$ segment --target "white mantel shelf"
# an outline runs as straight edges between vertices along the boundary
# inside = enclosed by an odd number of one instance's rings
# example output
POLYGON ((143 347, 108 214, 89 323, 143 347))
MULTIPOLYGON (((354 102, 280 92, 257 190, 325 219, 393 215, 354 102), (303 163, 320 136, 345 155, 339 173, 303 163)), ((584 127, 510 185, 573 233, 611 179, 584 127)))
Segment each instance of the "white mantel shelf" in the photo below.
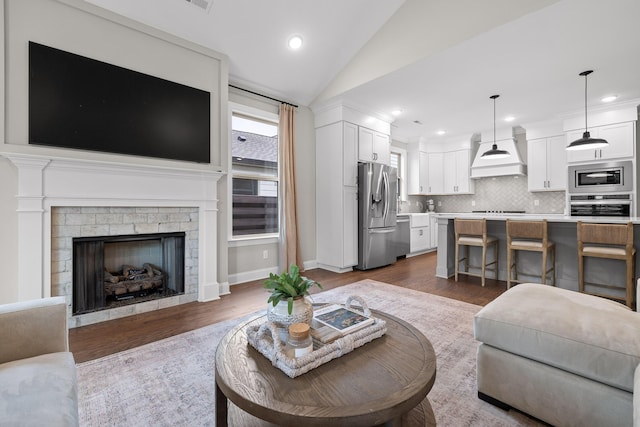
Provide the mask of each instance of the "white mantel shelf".
POLYGON ((123 207, 197 207, 199 214, 199 232, 198 301, 218 299, 221 294, 228 293, 228 286, 217 282, 217 214, 218 208, 217 181, 226 174, 220 170, 204 169, 200 165, 193 168, 167 167, 143 164, 121 163, 15 153, 0 153, 11 161, 18 171, 18 232, 19 239, 18 260, 19 300, 26 300, 51 296, 51 208, 64 206, 123 207))

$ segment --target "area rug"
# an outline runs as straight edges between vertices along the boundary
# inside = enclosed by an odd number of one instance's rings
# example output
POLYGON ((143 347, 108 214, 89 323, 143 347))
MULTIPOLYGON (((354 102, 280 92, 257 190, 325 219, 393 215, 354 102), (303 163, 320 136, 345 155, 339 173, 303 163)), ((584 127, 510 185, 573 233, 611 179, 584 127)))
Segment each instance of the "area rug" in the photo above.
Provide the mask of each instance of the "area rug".
MULTIPOLYGON (((215 349, 220 340, 231 328, 250 316, 222 322, 96 360, 78 364, 79 413, 82 426, 215 426, 215 392, 214 371, 215 349)), ((344 302, 349 295, 358 295, 364 298, 370 308, 381 310, 407 321, 421 331, 433 344, 437 358, 437 374, 435 383, 428 396, 434 411, 438 426, 537 426, 535 421, 515 411, 504 411, 478 399, 476 389, 475 366, 477 343, 473 337, 473 317, 482 307, 463 302, 369 280, 359 282, 313 295, 313 302, 344 302)))

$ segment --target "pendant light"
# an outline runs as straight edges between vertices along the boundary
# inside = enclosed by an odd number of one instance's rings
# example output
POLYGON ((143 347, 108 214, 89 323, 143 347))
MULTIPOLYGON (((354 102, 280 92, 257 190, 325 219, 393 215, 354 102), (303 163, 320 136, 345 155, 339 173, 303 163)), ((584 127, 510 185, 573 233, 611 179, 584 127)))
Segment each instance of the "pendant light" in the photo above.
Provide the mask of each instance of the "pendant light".
POLYGON ((493 122, 493 144, 491 149, 485 152, 481 156, 481 158, 490 159, 496 159, 509 157, 510 153, 507 151, 498 149, 496 142, 496 130, 495 119, 496 115, 495 110, 495 100, 501 95, 492 95, 489 99, 493 99, 494 103, 493 122))
POLYGON ((593 149, 600 148, 608 146, 608 142, 606 140, 598 138, 591 138, 588 130, 587 123, 587 76, 593 72, 592 70, 588 70, 580 73, 579 75, 585 77, 585 131, 582 136, 583 137, 570 143, 566 148, 568 150, 578 150, 593 149))

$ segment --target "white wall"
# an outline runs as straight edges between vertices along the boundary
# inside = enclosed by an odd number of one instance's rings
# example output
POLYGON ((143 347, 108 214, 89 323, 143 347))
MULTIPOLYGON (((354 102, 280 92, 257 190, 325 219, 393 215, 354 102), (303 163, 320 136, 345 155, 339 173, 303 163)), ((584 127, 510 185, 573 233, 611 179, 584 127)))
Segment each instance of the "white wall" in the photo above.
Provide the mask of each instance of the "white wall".
POLYGON ((15 197, 17 193, 17 169, 13 167, 8 159, 0 157, 0 270, 2 273, 2 279, 0 279, 0 304, 18 301, 18 290, 15 284, 18 283, 18 271, 17 267, 18 263, 17 249, 18 235, 17 231, 18 227, 17 215, 16 211, 17 207, 17 201, 15 197))
MULTIPOLYGON (((17 254, 18 250, 17 221, 17 171, 1 154, 6 153, 39 154, 61 157, 141 164, 202 170, 225 170, 227 131, 227 60, 226 56, 108 12, 80 0, 1 0, 0 18, 0 59, 5 64, 0 69, 2 107, 6 114, 0 114, 0 245, 0 270, 4 274, 0 284, 0 304, 17 300, 17 254), (28 144, 28 41, 32 41, 205 90, 211 92, 211 130, 212 156, 210 165, 128 156, 32 146, 28 144)), ((226 282, 226 235, 220 235, 220 249, 219 282, 226 282)))

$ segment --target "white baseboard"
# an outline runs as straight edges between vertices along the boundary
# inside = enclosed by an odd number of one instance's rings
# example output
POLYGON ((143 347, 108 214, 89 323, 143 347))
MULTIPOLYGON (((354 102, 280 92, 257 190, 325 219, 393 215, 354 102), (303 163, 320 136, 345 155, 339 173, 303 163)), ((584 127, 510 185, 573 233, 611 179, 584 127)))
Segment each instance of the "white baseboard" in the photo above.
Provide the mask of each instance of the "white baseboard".
MULTIPOLYGON (((232 274, 228 274, 228 282, 226 282, 226 287, 221 287, 221 295, 229 292, 229 285, 233 285, 268 278, 270 273, 279 274, 279 267, 271 267, 268 268, 232 274)), ((305 270, 310 270, 318 268, 318 263, 314 260, 310 261, 304 261, 303 264, 305 270)))
POLYGON ((234 274, 228 274, 228 281, 231 286, 232 285, 243 283, 256 280, 264 279, 268 278, 270 273, 279 274, 278 267, 272 267, 264 269, 256 270, 234 274))

